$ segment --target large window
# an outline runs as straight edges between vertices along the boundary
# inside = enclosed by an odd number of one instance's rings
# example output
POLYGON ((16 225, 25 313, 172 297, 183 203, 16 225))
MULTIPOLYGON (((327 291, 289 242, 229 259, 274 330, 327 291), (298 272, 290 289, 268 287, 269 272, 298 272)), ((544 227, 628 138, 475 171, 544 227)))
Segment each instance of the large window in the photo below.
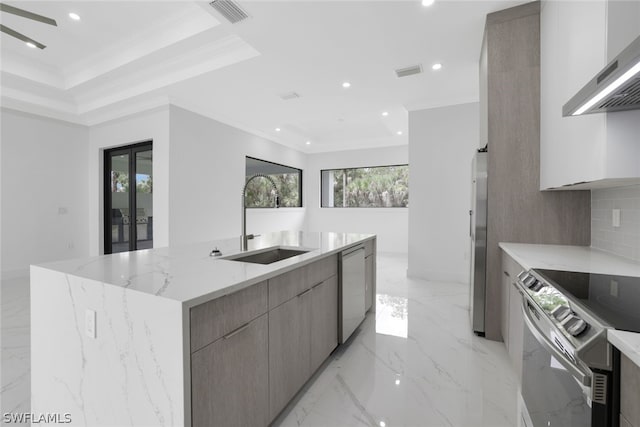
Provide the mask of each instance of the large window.
MULTIPOLYGON (((302 207, 302 170, 295 168, 250 157, 246 157, 246 180, 257 174, 261 174, 269 176, 275 183, 279 193, 281 207, 302 207)), ((245 202, 246 207, 251 208, 274 207, 274 196, 272 186, 268 180, 263 178, 256 178, 251 181, 247 188, 245 202)))
POLYGON ((321 170, 321 207, 367 207, 372 208, 395 207, 408 207, 409 194, 408 187, 408 165, 387 166, 343 169, 321 170))

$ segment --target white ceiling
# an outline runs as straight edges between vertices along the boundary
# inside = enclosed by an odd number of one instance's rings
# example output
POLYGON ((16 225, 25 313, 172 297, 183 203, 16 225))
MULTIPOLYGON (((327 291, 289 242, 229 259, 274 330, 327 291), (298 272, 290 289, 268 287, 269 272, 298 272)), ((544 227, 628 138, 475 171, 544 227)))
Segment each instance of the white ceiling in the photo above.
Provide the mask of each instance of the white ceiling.
POLYGON ((0 36, 1 57, 0 74, 1 105, 88 125, 96 124, 170 102, 302 151, 313 152, 407 144, 407 111, 478 100, 478 61, 485 15, 523 2, 512 1, 466 1, 438 0, 432 7, 423 7, 419 1, 238 1, 251 17, 233 26, 203 1, 93 1, 71 2, 47 1, 13 1, 8 4, 56 19, 59 27, 53 27, 2 12, 1 23, 47 45, 45 50, 29 49, 25 44, 4 34, 0 36), (394 69, 421 63, 424 73, 397 79, 394 69), (301 98, 285 101, 279 96, 294 90, 301 98), (68 17, 69 11, 78 13, 82 20, 76 23, 68 17), (433 72, 431 64, 441 61, 443 69, 433 72), (351 81, 352 87, 343 89, 342 81, 351 81))

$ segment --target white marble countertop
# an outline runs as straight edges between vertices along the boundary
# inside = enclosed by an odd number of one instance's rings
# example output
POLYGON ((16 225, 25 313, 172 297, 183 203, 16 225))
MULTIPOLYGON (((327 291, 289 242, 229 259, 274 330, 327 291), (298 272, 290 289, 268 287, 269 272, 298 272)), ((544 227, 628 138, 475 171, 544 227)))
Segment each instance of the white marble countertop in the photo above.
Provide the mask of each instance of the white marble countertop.
MULTIPOLYGON (((640 277, 640 263, 613 255, 593 248, 578 246, 507 243, 500 242, 499 246, 509 255, 524 268, 529 269, 534 268, 618 275, 640 277)), ((608 330, 607 335, 609 341, 630 359, 640 366, 640 333, 615 330, 608 330)))
POLYGON ((554 245, 513 243, 500 242, 499 246, 517 262, 523 267, 527 269, 535 268, 556 270, 606 274, 640 277, 640 263, 630 260, 593 248, 581 246, 554 245))
POLYGON ((318 258, 338 252, 345 248, 376 237, 372 234, 325 232, 283 231, 263 234, 249 241, 248 251, 278 246, 309 249, 309 252, 267 265, 240 262, 208 256, 215 246, 226 256, 240 253, 240 238, 220 240, 184 246, 143 250, 42 264, 35 266, 99 282, 177 301, 189 307, 238 290, 311 262, 318 258))

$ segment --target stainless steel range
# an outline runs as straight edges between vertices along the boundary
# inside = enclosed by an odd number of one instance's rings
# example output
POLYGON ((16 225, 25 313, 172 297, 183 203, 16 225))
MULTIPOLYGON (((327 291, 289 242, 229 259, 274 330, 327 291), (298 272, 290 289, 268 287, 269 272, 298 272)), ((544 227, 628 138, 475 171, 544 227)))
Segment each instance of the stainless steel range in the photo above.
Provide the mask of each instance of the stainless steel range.
POLYGON ((617 427, 619 423, 619 352, 607 341, 607 330, 611 328, 640 332, 640 278, 575 272, 536 269, 520 273, 517 283, 523 298, 524 334, 522 392, 525 408, 523 420, 527 427, 590 427, 617 427))

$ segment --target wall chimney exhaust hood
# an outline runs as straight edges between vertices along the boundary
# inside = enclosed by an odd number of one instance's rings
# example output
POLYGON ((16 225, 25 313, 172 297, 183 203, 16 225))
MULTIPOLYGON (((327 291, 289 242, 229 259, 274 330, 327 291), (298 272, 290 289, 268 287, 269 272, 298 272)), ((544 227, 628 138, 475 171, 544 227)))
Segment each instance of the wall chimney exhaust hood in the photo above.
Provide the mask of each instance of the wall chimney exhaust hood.
POLYGON ((583 114, 618 111, 636 109, 640 109, 640 37, 638 37, 563 106, 563 116, 575 116, 583 114))

